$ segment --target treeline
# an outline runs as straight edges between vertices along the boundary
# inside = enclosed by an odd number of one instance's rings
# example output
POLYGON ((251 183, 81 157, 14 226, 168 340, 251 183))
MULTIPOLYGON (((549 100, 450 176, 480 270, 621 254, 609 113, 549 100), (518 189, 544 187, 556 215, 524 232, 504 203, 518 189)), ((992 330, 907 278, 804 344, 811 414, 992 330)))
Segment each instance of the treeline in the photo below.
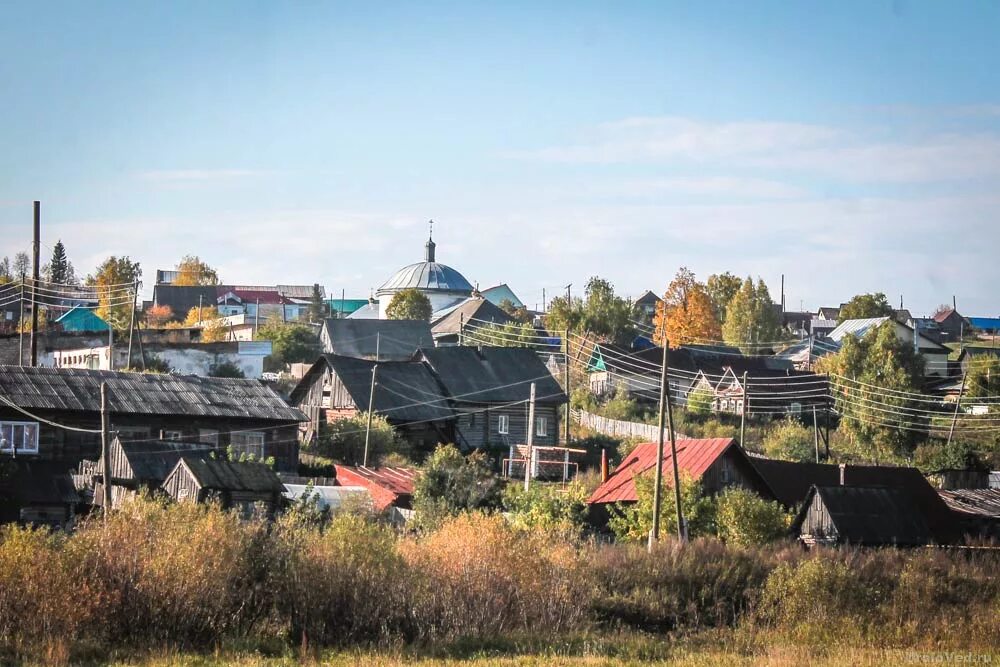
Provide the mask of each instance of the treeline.
POLYGON ((418 537, 398 535, 365 515, 341 514, 322 524, 296 511, 274 522, 246 521, 212 507, 136 500, 105 521, 91 520, 70 536, 7 526, 0 535, 0 661, 37 660, 77 664, 164 648, 210 652, 233 642, 284 646, 284 650, 309 652, 323 647, 416 646, 439 641, 525 636, 553 643, 566 636, 628 630, 658 633, 688 633, 717 628, 735 633, 751 644, 780 641, 830 646, 843 642, 874 647, 992 649, 1000 648, 1000 584, 995 575, 1000 559, 996 551, 819 550, 810 554, 788 545, 749 549, 701 539, 684 546, 667 541, 651 556, 640 546, 600 545, 542 531, 518 529, 497 515, 463 514, 418 537))

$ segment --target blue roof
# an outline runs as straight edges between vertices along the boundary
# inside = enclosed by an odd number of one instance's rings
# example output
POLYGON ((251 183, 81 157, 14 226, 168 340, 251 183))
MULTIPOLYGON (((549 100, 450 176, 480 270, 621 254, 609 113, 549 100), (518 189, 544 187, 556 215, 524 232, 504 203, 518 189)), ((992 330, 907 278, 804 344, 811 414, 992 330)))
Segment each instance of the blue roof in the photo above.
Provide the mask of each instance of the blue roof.
POLYGON ((969 317, 968 319, 972 326, 978 329, 985 330, 1000 330, 1000 317, 969 317))
POLYGON ((78 306, 75 306, 56 320, 56 323, 61 325, 64 331, 87 332, 93 331, 97 332, 106 331, 109 329, 108 323, 95 314, 92 310, 78 306))

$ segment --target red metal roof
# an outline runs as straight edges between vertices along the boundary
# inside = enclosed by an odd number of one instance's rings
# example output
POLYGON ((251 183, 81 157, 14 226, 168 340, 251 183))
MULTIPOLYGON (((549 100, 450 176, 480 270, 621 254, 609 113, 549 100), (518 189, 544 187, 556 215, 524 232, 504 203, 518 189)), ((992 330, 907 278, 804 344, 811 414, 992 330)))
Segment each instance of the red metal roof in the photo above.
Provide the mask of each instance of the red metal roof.
POLYGON ((414 481, 417 475, 417 471, 409 468, 393 467, 369 468, 361 466, 355 466, 335 465, 338 486, 361 486, 368 489, 373 499, 375 510, 380 511, 391 505, 396 505, 409 507, 414 488, 414 481))
MULTIPOLYGON (((634 477, 652 469, 656 463, 657 444, 650 442, 637 445, 608 478, 592 494, 587 503, 635 502, 637 498, 634 477)), ((676 442, 679 469, 698 480, 723 453, 736 444, 733 438, 713 438, 711 439, 683 439, 676 442)), ((670 484, 672 479, 672 467, 669 443, 665 443, 663 465, 665 483, 670 484)))

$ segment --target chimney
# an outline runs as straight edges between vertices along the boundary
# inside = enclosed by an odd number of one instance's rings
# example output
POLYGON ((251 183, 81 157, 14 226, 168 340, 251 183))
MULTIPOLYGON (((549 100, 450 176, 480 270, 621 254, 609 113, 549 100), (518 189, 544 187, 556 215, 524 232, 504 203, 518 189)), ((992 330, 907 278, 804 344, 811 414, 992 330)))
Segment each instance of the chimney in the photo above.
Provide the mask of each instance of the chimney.
POLYGON ((840 476, 840 486, 846 486, 846 464, 839 464, 840 476))
POLYGON ((609 475, 609 470, 607 452, 605 448, 602 448, 601 453, 601 479, 602 483, 607 482, 609 475))

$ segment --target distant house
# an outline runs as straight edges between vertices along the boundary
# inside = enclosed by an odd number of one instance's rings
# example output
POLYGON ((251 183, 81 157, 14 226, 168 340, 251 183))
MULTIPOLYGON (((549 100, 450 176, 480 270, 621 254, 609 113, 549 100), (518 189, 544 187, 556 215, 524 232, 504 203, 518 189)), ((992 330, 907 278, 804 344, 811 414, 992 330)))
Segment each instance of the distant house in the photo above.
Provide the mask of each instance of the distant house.
POLYGON ((948 341, 960 341, 964 334, 971 332, 972 327, 971 323, 962 316, 953 307, 942 311, 934 315, 933 319, 937 324, 941 332, 943 338, 948 341))
POLYGON ((1000 332, 1000 317, 969 317, 968 320, 975 330, 988 335, 995 335, 1000 332))
POLYGON ((812 318, 807 324, 808 334, 814 338, 818 338, 828 336, 831 332, 835 330, 838 324, 836 319, 830 319, 812 318))
POLYGON ((462 335, 468 333, 472 343, 478 339, 475 333, 476 329, 493 325, 504 325, 515 322, 514 318, 485 298, 479 297, 471 297, 456 306, 440 313, 438 318, 431 325, 432 335, 437 346, 461 344, 462 335))
MULTIPOLYGON (((775 495, 766 481, 752 464, 751 460, 733 438, 713 438, 709 439, 681 439, 676 442, 678 468, 683 473, 700 482, 704 493, 714 495, 730 487, 746 488, 768 499, 774 499, 775 495)), ((638 501, 635 480, 640 475, 653 475, 656 467, 657 444, 651 442, 637 445, 622 461, 615 470, 591 495, 587 502, 592 506, 603 506, 603 511, 614 511, 609 507, 617 503, 634 503, 638 501)), ((672 484, 672 458, 669 446, 664 451, 663 467, 665 483, 672 484)))
POLYGON ((80 500, 68 469, 63 465, 26 458, 13 459, 5 457, 0 459, 0 523, 20 523, 24 525, 45 526, 57 529, 71 529, 76 519, 76 508, 80 500))
POLYGON ((559 441, 560 407, 569 400, 536 351, 526 348, 484 347, 465 347, 422 348, 415 358, 426 362, 446 392, 457 415, 456 443, 464 448, 501 447, 507 450, 513 444, 523 444, 527 440, 530 387, 535 384, 535 408, 534 445, 556 445, 559 441))
POLYGON ((331 317, 343 319, 349 316, 360 309, 368 305, 368 299, 355 299, 345 298, 343 299, 335 298, 326 300, 326 305, 331 317))
POLYGON ((662 303, 662 299, 651 290, 648 290, 635 300, 634 304, 634 308, 636 312, 641 314, 647 321, 651 321, 655 315, 658 305, 662 303))
POLYGON ((412 509, 412 502, 417 471, 411 468, 385 466, 377 468, 357 466, 335 465, 337 485, 366 488, 371 497, 375 511, 380 512, 392 507, 404 509, 412 509))
POLYGON ((183 456, 177 463, 164 482, 162 487, 169 496, 179 502, 205 502, 218 499, 224 509, 238 509, 245 515, 251 515, 258 505, 262 505, 268 514, 272 514, 280 505, 285 488, 275 472, 264 463, 228 461, 188 456, 183 456))
POLYGON ((153 306, 166 306, 171 308, 173 321, 184 321, 188 313, 192 309, 200 308, 208 313, 217 309, 218 290, 217 286, 177 286, 170 284, 155 284, 153 292, 153 306))
MULTIPOLYGON (((173 374, 184 375, 213 376, 222 368, 234 368, 239 370, 245 378, 260 379, 263 373, 263 359, 272 353, 272 341, 224 341, 207 343, 150 343, 144 345, 143 352, 147 359, 157 359, 166 363, 173 374)), ((57 368, 70 368, 96 370, 111 370, 110 349, 105 346, 62 349, 52 352, 53 366, 57 368)), ((130 357, 133 367, 141 367, 140 351, 135 344, 130 356, 127 346, 115 348, 114 368, 126 368, 130 357)))
POLYGON ((433 347, 434 341, 429 322, 417 320, 335 319, 331 318, 325 320, 320 332, 320 340, 323 352, 340 356, 382 361, 406 361, 412 358, 416 351, 422 347, 433 347))
POLYGON ((480 293, 482 297, 489 301, 494 305, 499 307, 504 301, 509 301, 516 308, 527 307, 516 295, 506 283, 482 290, 480 293))
POLYGON ((828 380, 811 374, 794 371, 777 371, 759 368, 746 372, 746 386, 742 375, 733 370, 739 366, 726 366, 722 377, 715 386, 713 406, 714 411, 741 414, 744 410, 749 414, 762 414, 776 416, 807 413, 814 409, 823 410, 829 406, 829 391, 828 380))
POLYGON ((446 393, 427 366, 419 361, 373 361, 324 353, 290 394, 290 402, 309 417, 308 424, 303 424, 302 437, 304 442, 310 441, 319 431, 321 424, 368 412, 371 397, 374 413, 385 418, 412 442, 430 448, 439 442, 453 442, 455 416, 446 393))
POLYGON ((295 483, 284 482, 284 497, 289 501, 294 503, 304 499, 308 492, 311 499, 315 499, 318 507, 333 514, 346 509, 374 510, 372 497, 368 489, 362 486, 349 486, 295 483))
POLYGON ((839 320, 840 311, 840 307, 820 307, 817 312, 816 319, 823 320, 831 320, 835 322, 839 320))
POLYGON ((125 441, 155 438, 182 441, 216 442, 221 447, 231 446, 239 453, 276 458, 278 470, 296 470, 298 461, 297 432, 299 422, 307 420, 300 411, 292 408, 271 389, 255 380, 212 378, 67 369, 19 367, 0 367, 0 430, 10 433, 20 456, 65 462, 71 467, 85 459, 96 459, 100 448, 100 385, 106 383, 111 428, 125 441), (42 419, 84 430, 70 431, 52 426, 42 419), (35 419, 25 415, 14 406, 42 418, 35 419))
MULTIPOLYGON (((160 488, 169 474, 183 456, 206 456, 220 449, 215 442, 201 443, 192 443, 169 440, 145 440, 133 442, 124 442, 116 436, 109 447, 109 457, 112 497, 112 507, 119 507, 124 499, 135 495, 142 490, 154 491, 160 488)), ((103 500, 102 494, 99 490, 94 493, 94 504, 102 504, 103 500)), ((99 472, 103 470, 103 459, 99 459, 96 468, 99 472)))
POLYGON ((913 500, 904 490, 896 488, 859 486, 812 486, 801 509, 792 524, 793 533, 807 546, 845 544, 861 546, 921 546, 934 542, 931 530, 919 512, 914 509, 913 500))
POLYGON ((860 339, 877 329, 886 322, 891 322, 900 341, 911 346, 925 357, 925 375, 929 377, 933 376, 944 377, 948 375, 948 358, 952 350, 929 337, 916 331, 912 327, 886 316, 874 318, 847 320, 841 322, 838 326, 828 337, 829 342, 833 344, 830 348, 839 348, 846 336, 853 336, 860 339))
POLYGON ((71 309, 58 318, 55 322, 63 331, 72 332, 105 332, 110 328, 106 321, 101 318, 91 309, 76 306, 71 309))
POLYGON ((977 347, 965 346, 956 361, 956 375, 969 373, 975 366, 981 366, 993 359, 1000 358, 1000 348, 984 347, 977 347))

